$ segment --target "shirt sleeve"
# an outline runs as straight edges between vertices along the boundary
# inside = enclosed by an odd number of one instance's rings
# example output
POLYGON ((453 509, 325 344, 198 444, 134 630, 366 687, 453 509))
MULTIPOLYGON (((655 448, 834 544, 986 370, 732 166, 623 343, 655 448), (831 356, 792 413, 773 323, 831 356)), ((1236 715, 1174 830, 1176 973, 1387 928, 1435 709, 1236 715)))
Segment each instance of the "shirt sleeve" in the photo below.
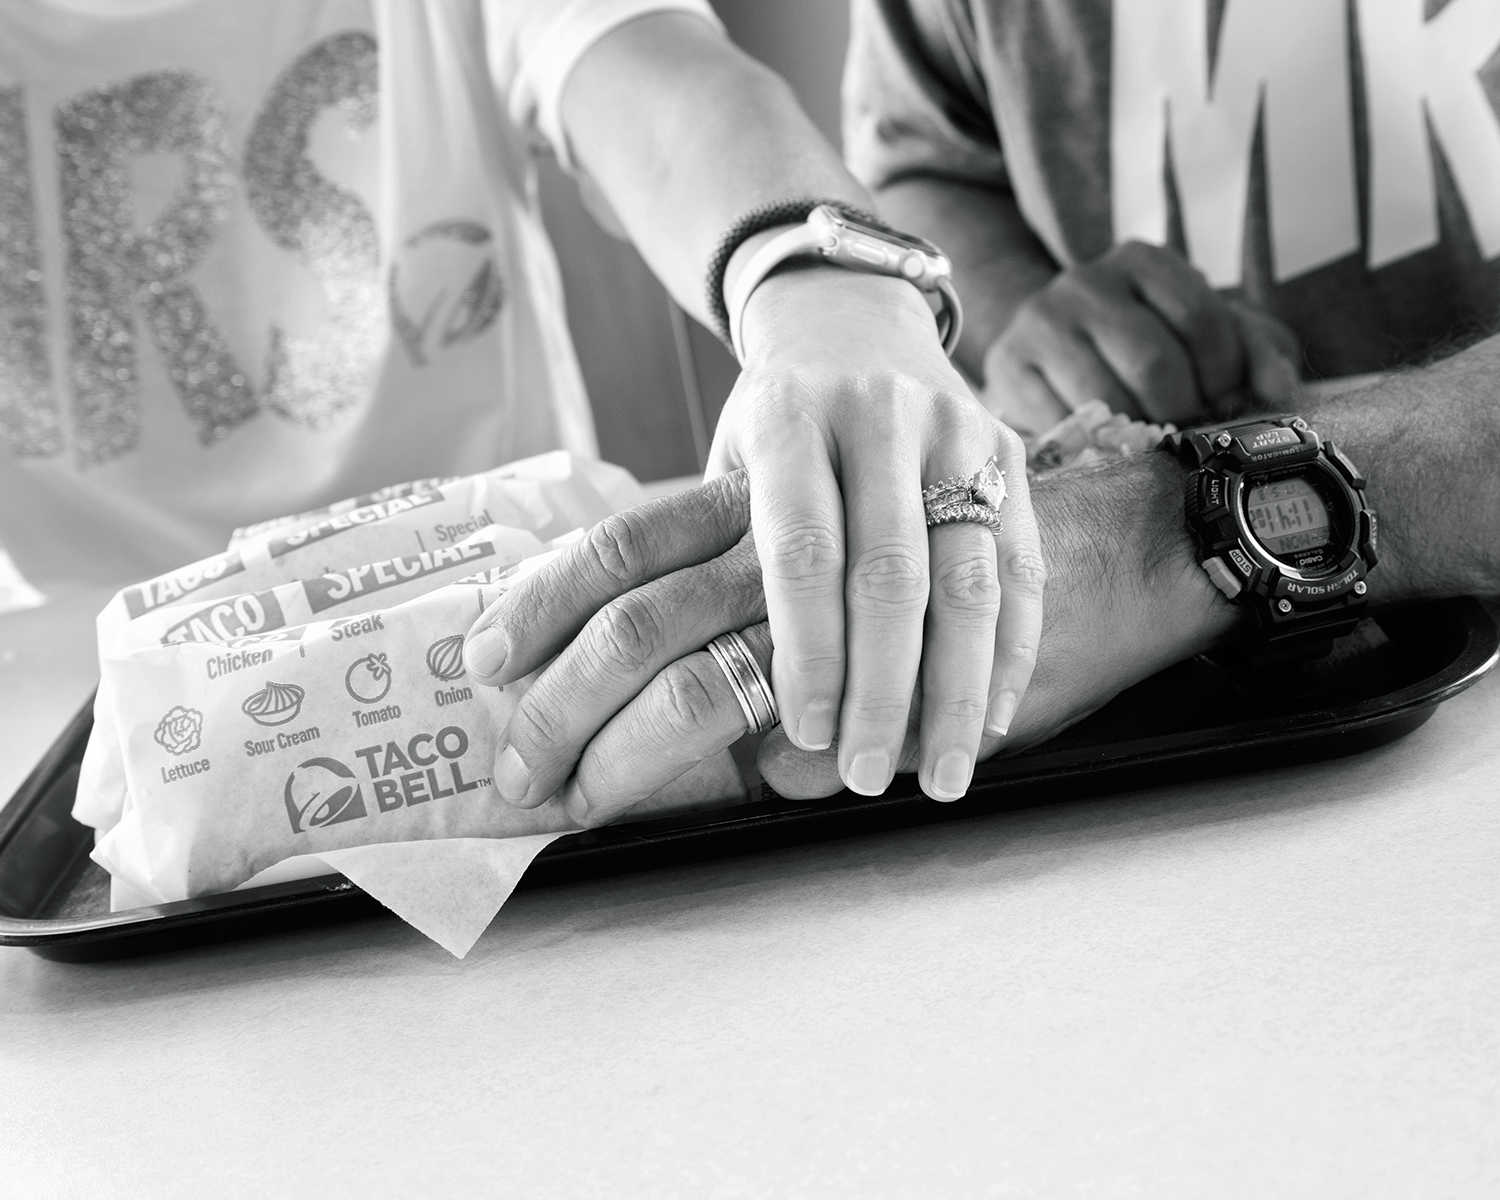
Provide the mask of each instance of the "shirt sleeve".
POLYGON ((486 51, 489 69, 512 123, 526 134, 537 148, 551 152, 566 169, 573 170, 573 161, 560 120, 560 101, 569 76, 586 51, 611 31, 636 18, 660 12, 684 12, 698 15, 723 33, 723 27, 706 0, 485 0, 486 51))
POLYGON ((874 190, 911 175, 932 176, 1009 188, 1005 159, 978 60, 977 35, 969 5, 961 0, 852 0, 850 38, 843 81, 843 149, 852 173, 874 190))

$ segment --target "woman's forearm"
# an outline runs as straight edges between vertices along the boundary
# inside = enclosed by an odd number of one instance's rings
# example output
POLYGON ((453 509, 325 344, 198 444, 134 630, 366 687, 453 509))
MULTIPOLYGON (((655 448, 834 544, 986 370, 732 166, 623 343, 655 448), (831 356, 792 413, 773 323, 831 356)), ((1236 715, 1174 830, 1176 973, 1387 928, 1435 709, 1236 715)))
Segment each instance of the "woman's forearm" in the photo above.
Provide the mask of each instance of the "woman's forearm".
POLYGON ((576 162, 604 196, 634 244, 680 305, 700 321, 708 317, 703 274, 719 240, 736 220, 759 205, 803 197, 842 201, 863 209, 872 205, 868 193, 845 169, 834 148, 806 116, 786 82, 741 51, 706 22, 688 14, 662 12, 622 24, 585 53, 571 73, 562 97, 561 118, 576 162))
POLYGON ((965 325, 956 357, 973 378, 980 379, 986 351, 1009 323, 1022 303, 1051 280, 1059 268, 1028 226, 1008 191, 940 177, 909 175, 879 191, 877 200, 887 219, 935 241, 954 262, 955 284, 965 304, 965 325))

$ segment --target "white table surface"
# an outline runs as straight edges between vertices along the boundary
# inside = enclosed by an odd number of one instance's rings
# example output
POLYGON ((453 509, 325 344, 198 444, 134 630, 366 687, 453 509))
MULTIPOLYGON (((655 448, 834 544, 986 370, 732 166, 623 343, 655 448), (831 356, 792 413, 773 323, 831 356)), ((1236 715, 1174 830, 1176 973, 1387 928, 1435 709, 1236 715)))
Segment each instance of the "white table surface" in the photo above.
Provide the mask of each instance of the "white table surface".
MULTIPOLYGON (((18 949, 0 949, 0 1196, 839 1195, 1485 1197, 1500 1195, 1500 691, 1492 678, 1449 704, 1408 739, 1354 759, 521 894, 462 963, 392 919, 101 965, 57 965, 18 949)), ((92 678, 89 589, 61 587, 48 610, 0 618, 0 795, 6 795, 85 695, 92 678)))

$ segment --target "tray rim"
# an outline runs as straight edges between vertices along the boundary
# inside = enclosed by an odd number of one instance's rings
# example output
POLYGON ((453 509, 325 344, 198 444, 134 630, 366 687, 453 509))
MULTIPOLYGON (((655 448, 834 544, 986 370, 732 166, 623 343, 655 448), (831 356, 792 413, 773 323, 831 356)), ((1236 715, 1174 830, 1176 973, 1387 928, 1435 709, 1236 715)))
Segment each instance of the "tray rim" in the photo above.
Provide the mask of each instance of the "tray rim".
MULTIPOLYGON (((984 788, 1056 787, 1084 777, 1102 782, 1128 770, 1179 765, 1211 754, 1229 756, 1269 744, 1292 748, 1395 726, 1390 741, 1405 735, 1429 718, 1440 704, 1472 686, 1500 662, 1500 624, 1478 599, 1459 597, 1400 607, 1408 609, 1440 606, 1463 619, 1466 640, 1454 658, 1421 679, 1344 708, 1331 707, 1194 729, 1192 743, 1182 744, 1183 734, 1156 734, 1100 744, 1093 755, 1042 746, 982 763, 975 780, 984 788), (1006 768, 1020 762, 1031 770, 1006 779, 1006 768), (982 774, 1001 776, 985 783, 982 774)), ((910 785, 874 798, 841 793, 838 800, 792 801, 763 788, 759 799, 719 809, 568 834, 545 849, 535 861, 555 866, 630 849, 702 840, 847 813, 853 816, 925 811, 915 824, 988 815, 1017 806, 983 802, 937 807, 910 785)), ((123 940, 233 918, 258 918, 320 904, 340 898, 372 900, 351 882, 336 874, 83 917, 0 917, 0 944, 42 951, 50 947, 123 940)), ((66 725, 0 813, 0 852, 24 823, 54 777, 67 769, 75 744, 92 724, 93 695, 66 725)))

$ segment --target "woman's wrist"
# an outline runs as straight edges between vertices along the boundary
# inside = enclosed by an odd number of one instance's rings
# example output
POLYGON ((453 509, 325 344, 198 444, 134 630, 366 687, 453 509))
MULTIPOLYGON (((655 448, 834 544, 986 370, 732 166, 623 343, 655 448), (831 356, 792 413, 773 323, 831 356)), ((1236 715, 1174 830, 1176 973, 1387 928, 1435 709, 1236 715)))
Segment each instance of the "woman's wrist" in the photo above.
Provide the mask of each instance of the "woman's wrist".
POLYGON ((906 280, 856 271, 811 260, 787 263, 755 288, 745 305, 742 327, 746 366, 757 365, 772 356, 780 358, 791 349, 808 364, 829 359, 832 348, 827 342, 830 321, 886 345, 890 336, 910 336, 920 345, 929 341, 935 354, 944 358, 937 321, 933 308, 921 291, 906 280))

